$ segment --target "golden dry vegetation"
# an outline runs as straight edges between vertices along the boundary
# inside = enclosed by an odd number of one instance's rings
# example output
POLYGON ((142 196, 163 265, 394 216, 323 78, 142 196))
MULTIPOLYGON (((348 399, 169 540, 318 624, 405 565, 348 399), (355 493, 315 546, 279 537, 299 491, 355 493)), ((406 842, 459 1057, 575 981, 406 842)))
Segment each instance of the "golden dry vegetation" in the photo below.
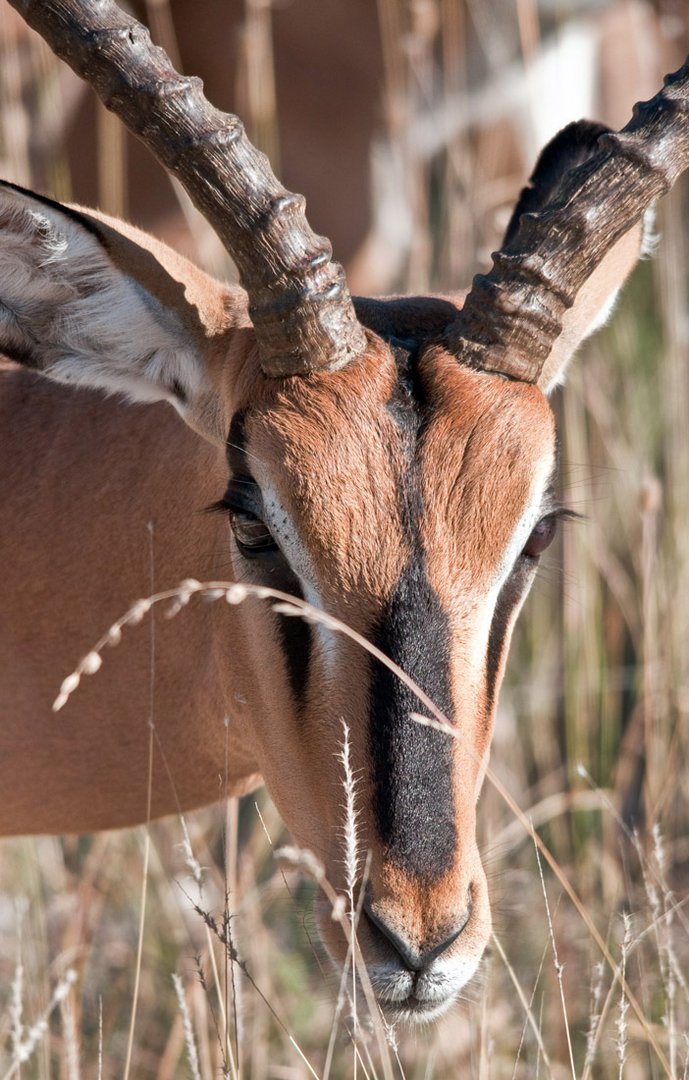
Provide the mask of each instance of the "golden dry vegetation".
MULTIPOLYGON (((396 1034, 382 1057, 362 1009, 356 1021, 345 1007, 336 1023, 338 980, 321 954, 310 913, 313 883, 272 855, 286 838, 265 794, 145 829, 87 837, 10 840, 0 846, 0 1078, 241 1076, 255 1080, 309 1077, 501 1078, 689 1076, 689 397, 687 270, 688 185, 682 182, 658 210, 658 252, 636 272, 610 326, 582 351, 555 403, 561 422, 563 499, 586 519, 568 525, 558 551, 549 556, 520 620, 499 710, 492 763, 500 787, 487 783, 480 809, 480 828, 495 910, 494 942, 480 973, 451 1014, 434 1027, 396 1034)), ((537 132, 550 121, 536 107, 590 94, 607 120, 619 124, 686 51, 685 5, 669 3, 537 3, 533 0, 379 0, 381 59, 378 160, 402 162, 399 197, 409 213, 405 249, 386 267, 387 288, 459 287, 486 258, 534 154, 537 132), (541 67, 553 45, 585 30, 598 37, 590 73, 581 58, 541 67), (429 106, 448 100, 462 118, 425 151, 429 106), (509 94, 524 100, 514 113, 504 108, 509 94)), ((0 8, 0 160, 9 179, 42 184, 69 198, 73 179, 60 125, 75 92, 41 44, 17 39, 17 25, 4 2, 0 8), (49 133, 49 149, 36 144, 36 131, 49 133)), ((257 136, 277 154, 277 129, 270 79, 271 3, 247 2, 243 97, 257 136)), ((118 128, 98 113, 99 194, 106 207, 124 205, 127 162, 118 128)), ((146 4, 160 37, 174 45, 174 19, 166 0, 146 4)), ((217 251, 204 233, 198 256, 217 266, 217 251)), ((354 270, 364 282, 368 263, 361 257, 354 270)))

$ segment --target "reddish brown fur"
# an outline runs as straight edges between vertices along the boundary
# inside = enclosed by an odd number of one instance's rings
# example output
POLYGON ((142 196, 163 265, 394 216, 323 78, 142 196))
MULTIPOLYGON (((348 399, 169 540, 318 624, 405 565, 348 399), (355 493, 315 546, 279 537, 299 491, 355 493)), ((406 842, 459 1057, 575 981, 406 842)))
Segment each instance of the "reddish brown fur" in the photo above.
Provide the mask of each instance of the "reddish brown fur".
POLYGON ((392 394, 397 372, 388 350, 372 339, 370 350, 362 360, 337 373, 317 375, 308 380, 294 379, 283 389, 267 385, 248 431, 252 451, 259 460, 254 469, 259 483, 263 477, 275 487, 295 524, 323 584, 323 602, 327 610, 340 609, 353 628, 367 630, 380 602, 388 596, 410 554, 401 523, 398 504, 399 481, 407 466, 394 420, 386 412, 386 404, 392 394), (331 573, 323 575, 325 565, 331 573))
MULTIPOLYGON (((422 530, 431 581, 452 620, 456 724, 463 737, 455 754, 458 846, 455 863, 432 889, 385 862, 365 789, 359 797, 359 823, 366 847, 374 852, 370 880, 379 914, 422 949, 457 923, 470 900, 475 914, 471 934, 479 951, 489 919, 487 895, 475 842, 475 805, 489 744, 493 710, 485 702, 485 668, 474 664, 476 650, 484 658, 489 624, 482 615, 486 596, 498 573, 501 556, 532 495, 534 466, 545 459, 548 474, 553 463, 554 428, 550 409, 539 390, 459 367, 455 360, 435 348, 428 351, 420 367, 434 415, 422 442, 421 480, 425 509, 422 530)), ((262 487, 273 486, 309 552, 324 608, 365 635, 371 631, 411 553, 400 515, 399 493, 409 466, 401 434, 386 407, 398 373, 389 353, 374 342, 368 356, 341 372, 280 383, 256 381, 241 393, 242 403, 252 403, 246 430, 251 470, 262 487)), ((324 856, 337 883, 341 885, 338 791, 342 770, 322 756, 322 739, 337 743, 341 716, 353 727, 356 767, 366 776, 365 675, 359 650, 344 646, 334 685, 317 651, 313 661, 308 712, 280 744, 297 742, 300 764, 291 770, 280 760, 280 775, 273 778, 271 762, 264 762, 268 783, 284 813, 295 819, 295 807, 309 806, 297 834, 300 841, 324 856), (316 788, 308 779, 317 774, 316 788)), ((321 929, 335 955, 342 953, 338 933, 324 918, 321 929)))
MULTIPOLYGON (((132 408, 83 390, 74 392, 13 368, 4 373, 0 414, 5 449, 0 488, 5 524, 0 534, 2 578, 0 645, 8 662, 1 706, 0 783, 4 832, 77 831, 143 822, 147 811, 149 716, 155 721, 153 816, 189 808, 247 790, 263 777, 297 841, 320 856, 335 887, 343 889, 341 721, 350 727, 362 851, 371 851, 370 884, 374 912, 417 950, 429 949, 471 915, 466 928, 443 962, 456 965, 448 1002, 477 964, 491 928, 487 892, 475 841, 475 804, 487 758, 494 705, 486 700, 486 649, 497 583, 506 573, 505 552, 527 507, 538 518, 540 496, 553 463, 554 423, 541 390, 463 368, 435 344, 423 349, 418 372, 433 414, 415 451, 424 511, 417 523, 431 583, 450 622, 453 720, 458 736, 452 755, 457 841, 452 864, 430 882, 409 874, 388 857, 374 821, 368 739, 368 660, 355 644, 337 638, 335 671, 328 640, 314 635, 306 698, 300 710, 292 695, 273 614, 265 603, 192 605, 170 623, 156 616, 153 694, 150 626, 129 633, 56 718, 49 707, 61 680, 132 599, 189 577, 262 579, 258 563, 245 563, 232 544, 225 519, 199 512, 221 494, 227 479, 223 442, 236 409, 246 409, 247 462, 264 493, 275 492, 306 552, 304 578, 313 575, 323 607, 364 634, 371 632, 413 551, 398 501, 409 467, 409 447, 388 406, 398 372, 389 347, 372 332, 367 355, 338 373, 271 381, 259 371, 243 293, 221 286, 148 237, 97 216, 113 262, 180 315, 206 359, 205 381, 186 413, 191 432, 164 405, 132 408)), ((425 311, 436 338, 440 308, 431 299, 371 312, 372 320, 423 336, 425 311)), ((361 929, 363 952, 374 966, 389 962, 390 948, 366 922, 361 929)), ((320 929, 332 955, 343 962, 347 943, 324 911, 320 929)))

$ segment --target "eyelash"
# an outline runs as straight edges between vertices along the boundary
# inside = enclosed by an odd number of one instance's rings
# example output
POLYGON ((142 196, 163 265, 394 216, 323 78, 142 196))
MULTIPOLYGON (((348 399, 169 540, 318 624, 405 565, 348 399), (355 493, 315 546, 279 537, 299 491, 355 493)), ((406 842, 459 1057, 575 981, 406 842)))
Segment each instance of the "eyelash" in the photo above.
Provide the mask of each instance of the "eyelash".
MULTIPOLYGON (((244 513, 261 520, 252 510, 248 510, 235 502, 231 502, 224 496, 205 508, 205 513, 218 513, 228 516, 244 513)), ((580 521, 585 519, 584 515, 565 506, 557 506, 543 516, 534 528, 532 536, 540 523, 549 519, 554 521, 556 525, 561 521, 580 521)), ((529 542, 528 540, 522 553, 523 558, 536 560, 540 553, 530 556, 527 550, 529 542)), ((250 551, 235 537, 240 548, 246 554, 250 551)), ((263 549, 258 548, 254 555, 263 549)), ((547 550, 548 542, 543 550, 547 550)))
POLYGON ((226 514, 231 511, 232 507, 222 498, 212 503, 204 508, 205 513, 213 514, 217 513, 226 514))
MULTIPOLYGON (((208 513, 221 513, 227 517, 238 549, 245 558, 253 559, 279 552, 279 546, 273 537, 268 527, 262 519, 253 509, 246 506, 241 499, 230 499, 227 495, 205 508, 208 513)), ((232 484, 238 483, 235 479, 232 484)))
POLYGON ((546 516, 550 516, 554 517, 558 520, 585 520, 586 516, 572 509, 563 506, 559 506, 554 509, 546 516))
POLYGON ((533 528, 520 554, 520 560, 522 564, 535 566, 542 555, 551 545, 556 538, 559 522, 563 519, 580 518, 579 514, 564 507, 557 507, 542 516, 533 528))

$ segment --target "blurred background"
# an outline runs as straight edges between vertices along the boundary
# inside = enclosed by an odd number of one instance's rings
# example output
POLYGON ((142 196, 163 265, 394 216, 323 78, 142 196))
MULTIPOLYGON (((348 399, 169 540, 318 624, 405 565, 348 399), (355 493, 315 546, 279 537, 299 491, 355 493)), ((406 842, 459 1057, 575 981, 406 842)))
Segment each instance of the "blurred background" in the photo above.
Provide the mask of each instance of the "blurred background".
MULTIPOLYGON (((335 1023, 337 984, 314 939, 310 883, 276 867, 271 846, 283 842, 280 823, 265 795, 151 827, 144 901, 144 830, 77 838, 10 841, 0 845, 0 1077, 274 1077, 612 1077, 689 1077, 689 402, 687 260, 688 185, 681 181, 657 211, 657 255, 637 269, 609 326, 582 350, 554 401, 561 431, 562 499, 585 519, 570 524, 540 573, 517 628, 496 727, 492 766, 554 856, 557 871, 539 862, 524 826, 490 783, 484 791, 478 816, 496 916, 494 945, 461 1003, 437 1026, 397 1036, 385 1062, 345 1009, 335 1023), (233 939, 247 972, 227 961, 227 950, 193 905, 213 914, 221 927, 227 889, 233 939), (17 1066, 17 1047, 29 1045, 28 1062, 17 1066), (171 974, 180 975, 186 1019, 171 974), (190 1039, 199 1061, 189 1064, 190 1039)), ((542 144, 568 121, 586 116, 619 128, 689 52, 689 4, 684 0, 147 0, 129 5, 184 72, 200 75, 214 104, 238 112, 288 188, 305 193, 310 224, 330 238, 355 293, 462 290, 488 262, 542 144)), ((0 175, 60 199, 96 206, 146 227, 219 276, 233 277, 233 265, 183 193, 4 2, 0 0, 0 175)))

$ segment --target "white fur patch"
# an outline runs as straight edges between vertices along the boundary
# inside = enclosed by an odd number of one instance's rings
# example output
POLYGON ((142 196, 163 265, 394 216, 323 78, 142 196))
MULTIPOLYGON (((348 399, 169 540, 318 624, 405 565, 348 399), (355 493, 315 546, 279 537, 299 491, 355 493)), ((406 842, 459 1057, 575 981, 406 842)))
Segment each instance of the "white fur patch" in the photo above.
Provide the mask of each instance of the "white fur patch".
MULTIPOLYGON (((279 544, 292 570, 299 579, 305 599, 310 605, 319 610, 324 610, 324 605, 318 586, 318 576, 310 558, 307 546, 299 535, 290 515, 263 474, 261 463, 257 462, 255 467, 256 477, 260 484, 263 498, 263 513, 266 524, 274 538, 279 544)), ((313 628, 326 674, 335 677, 339 656, 339 634, 321 623, 316 623, 313 628)))
POLYGON ((542 458, 535 465, 528 501, 512 535, 510 542, 503 556, 492 591, 496 599, 515 563, 544 510, 544 497, 549 478, 552 474, 555 463, 554 450, 542 458))
MULTIPOLYGON (((530 535, 543 513, 543 506, 545 489, 554 466, 554 454, 550 454, 539 461, 535 467, 529 497, 521 516, 516 525, 489 589, 477 604, 474 621, 469 625, 463 624, 463 650, 470 659, 470 671, 484 673, 490 631, 499 595, 530 535)), ((514 625, 528 593, 526 588, 520 601, 515 605, 509 627, 514 625)))
POLYGON ((384 1007, 392 1007, 398 1018, 417 1023, 432 1022, 443 1014, 453 1004, 461 990, 475 974, 480 962, 479 956, 464 956, 448 957, 434 960, 430 967, 417 975, 390 963, 372 963, 368 965, 368 973, 376 996, 384 1007), (418 1012, 418 1006, 422 1008, 422 1012, 418 1012))
POLYGON ((175 313, 164 307, 135 280, 112 266, 105 249, 94 235, 66 213, 7 188, 0 188, 0 348, 59 381, 126 393, 134 401, 168 400, 180 408, 194 397, 203 378, 200 359, 175 313))

